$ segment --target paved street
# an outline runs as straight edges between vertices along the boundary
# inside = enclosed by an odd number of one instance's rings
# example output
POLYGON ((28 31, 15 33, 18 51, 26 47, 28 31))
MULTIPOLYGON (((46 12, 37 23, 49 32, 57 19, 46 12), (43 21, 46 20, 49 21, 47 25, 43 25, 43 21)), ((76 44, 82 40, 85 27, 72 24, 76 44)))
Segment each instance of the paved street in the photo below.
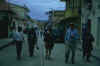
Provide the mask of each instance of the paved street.
MULTIPOLYGON (((67 64, 64 63, 64 45, 62 44, 56 44, 54 49, 52 53, 52 59, 50 60, 45 60, 45 56, 44 51, 45 51, 44 47, 44 43, 40 37, 38 40, 38 44, 40 48, 38 51, 36 48, 35 55, 36 56, 31 57, 33 58, 29 57, 28 52, 27 41, 25 41, 25 43, 23 45, 22 60, 20 61, 16 60, 16 50, 15 45, 10 46, 0 51, 0 66, 71 66, 74 64, 70 64, 70 62, 67 64)), ((90 63, 85 62, 82 58, 82 52, 78 50, 77 49, 76 58, 76 63, 74 65, 78 66, 79 65, 86 66, 84 65, 89 66, 99 66, 100 62, 99 60, 93 57, 91 58, 92 62, 90 63)))

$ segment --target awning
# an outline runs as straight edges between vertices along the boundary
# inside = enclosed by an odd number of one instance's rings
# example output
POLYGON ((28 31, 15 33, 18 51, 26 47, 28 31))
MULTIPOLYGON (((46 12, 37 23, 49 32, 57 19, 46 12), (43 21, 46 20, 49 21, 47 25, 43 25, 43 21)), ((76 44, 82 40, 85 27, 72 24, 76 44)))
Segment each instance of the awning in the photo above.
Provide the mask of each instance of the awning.
POLYGON ((69 18, 78 17, 80 16, 78 12, 78 9, 77 8, 72 10, 70 8, 66 10, 65 14, 65 18, 69 18))

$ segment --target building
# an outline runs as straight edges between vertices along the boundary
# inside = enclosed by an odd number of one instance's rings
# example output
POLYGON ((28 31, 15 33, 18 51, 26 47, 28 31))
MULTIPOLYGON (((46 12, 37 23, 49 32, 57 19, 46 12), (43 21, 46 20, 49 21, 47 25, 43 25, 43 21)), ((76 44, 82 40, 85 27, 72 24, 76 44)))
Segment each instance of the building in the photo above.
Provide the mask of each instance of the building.
POLYGON ((14 15, 13 16, 13 20, 11 25, 13 25, 13 22, 15 22, 16 26, 15 26, 17 29, 18 25, 24 26, 25 23, 31 20, 30 19, 28 16, 29 10, 25 5, 22 6, 8 2, 10 10, 14 12, 16 14, 14 15))
POLYGON ((12 20, 12 15, 14 15, 14 13, 12 12, 8 6, 8 3, 4 0, 0 0, 0 38, 7 38, 8 36, 8 34, 9 30, 8 32, 8 27, 12 20))
POLYGON ((66 2, 66 8, 65 12, 66 10, 65 14, 65 18, 64 19, 68 25, 71 21, 72 22, 75 23, 80 31, 81 34, 81 23, 82 25, 81 18, 81 10, 83 3, 82 4, 83 0, 61 0, 62 2, 66 2))
MULTIPOLYGON (((66 26, 70 24, 68 23, 72 23, 71 22, 75 24, 76 28, 80 29, 79 30, 80 35, 81 35, 82 31, 81 30, 82 26, 81 15, 81 10, 83 3, 82 4, 83 0, 61 0, 61 2, 65 2, 66 4, 66 8, 65 12, 64 19, 63 18, 61 22, 64 22, 65 27, 65 31, 66 29, 67 31, 66 26)), ((80 37, 80 38, 81 38, 82 37, 80 37)))
POLYGON ((88 1, 84 1, 84 5, 82 11, 83 16, 82 14, 82 16, 83 20, 82 18, 83 23, 89 22, 88 21, 89 18, 91 26, 89 27, 92 29, 90 29, 92 33, 95 38, 94 46, 97 48, 99 47, 100 49, 100 28, 99 30, 100 26, 99 27, 100 23, 100 0, 86 0, 88 1), (90 6, 89 4, 90 2, 90 6))
POLYGON ((92 12, 90 17, 91 21, 91 31, 93 34, 95 38, 95 43, 94 43, 97 48, 99 47, 100 49, 100 1, 98 0, 92 0, 93 2, 92 12))

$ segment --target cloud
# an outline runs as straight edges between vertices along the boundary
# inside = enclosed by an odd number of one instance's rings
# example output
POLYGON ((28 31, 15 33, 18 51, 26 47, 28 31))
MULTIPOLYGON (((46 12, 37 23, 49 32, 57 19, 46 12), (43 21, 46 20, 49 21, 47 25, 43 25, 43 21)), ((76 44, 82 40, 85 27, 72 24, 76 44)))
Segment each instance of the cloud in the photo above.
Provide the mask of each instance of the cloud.
POLYGON ((30 11, 29 15, 33 18, 38 19, 46 19, 47 20, 48 19, 48 15, 47 15, 44 13, 52 9, 63 10, 65 9, 65 4, 61 2, 59 1, 61 0, 10 0, 8 1, 16 4, 23 5, 25 4, 30 10, 30 11))

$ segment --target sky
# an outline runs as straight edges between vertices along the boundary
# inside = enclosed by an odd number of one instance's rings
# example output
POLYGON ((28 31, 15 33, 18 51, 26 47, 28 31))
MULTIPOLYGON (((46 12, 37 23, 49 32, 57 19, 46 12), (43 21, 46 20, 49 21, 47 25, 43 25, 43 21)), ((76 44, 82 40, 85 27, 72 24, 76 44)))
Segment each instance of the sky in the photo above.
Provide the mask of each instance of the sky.
POLYGON ((64 2, 60 2, 60 0, 8 0, 9 2, 23 6, 24 4, 28 7, 30 11, 29 14, 33 19, 40 20, 48 20, 48 15, 45 13, 51 10, 64 10, 65 8, 65 3, 64 2))

